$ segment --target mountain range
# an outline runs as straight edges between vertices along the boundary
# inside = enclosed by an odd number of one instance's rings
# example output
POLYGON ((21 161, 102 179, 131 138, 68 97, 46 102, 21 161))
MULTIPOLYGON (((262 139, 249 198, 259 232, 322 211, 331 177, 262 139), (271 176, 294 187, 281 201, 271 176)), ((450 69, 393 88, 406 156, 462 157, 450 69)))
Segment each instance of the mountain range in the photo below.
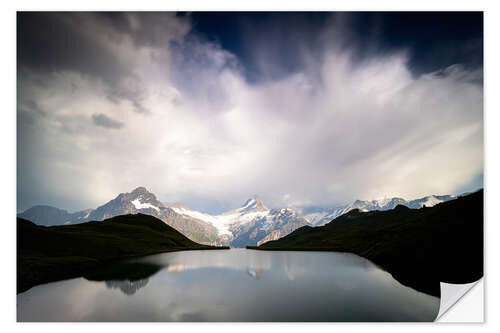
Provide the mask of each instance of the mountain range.
POLYGON ((122 193, 112 200, 94 209, 88 209, 72 213, 50 206, 35 206, 19 214, 18 217, 23 218, 44 226, 76 224, 91 221, 101 221, 115 216, 140 213, 154 216, 180 232, 187 237, 196 242, 208 245, 229 245, 233 247, 244 247, 250 245, 259 245, 272 240, 276 240, 303 226, 321 226, 354 209, 365 211, 379 210, 383 211, 392 209, 400 204, 412 208, 430 207, 442 202, 456 198, 450 195, 438 196, 433 195, 409 201, 397 197, 378 200, 367 201, 357 200, 349 204, 332 208, 325 208, 312 206, 302 207, 287 207, 275 209, 267 207, 257 195, 249 199, 239 208, 217 215, 212 215, 195 210, 182 203, 167 205, 158 200, 156 196, 143 187, 139 187, 128 193, 122 193))
POLYGON ((308 221, 302 217, 294 210, 289 208, 275 209, 269 209, 256 194, 253 198, 247 200, 242 207, 217 215, 211 215, 192 210, 184 206, 173 205, 172 208, 179 214, 186 217, 190 217, 210 223, 217 228, 220 237, 230 242, 229 244, 234 247, 244 247, 250 244, 258 245, 262 242, 273 239, 277 239, 285 235, 302 226, 311 225, 308 221))
POLYGON ((306 220, 314 226, 321 226, 354 209, 358 209, 361 211, 385 211, 393 209, 398 205, 402 205, 414 209, 418 209, 424 207, 432 207, 439 203, 448 201, 456 198, 455 196, 449 195, 432 195, 417 199, 408 201, 402 198, 396 197, 368 201, 362 200, 357 200, 349 204, 344 205, 332 208, 326 208, 311 206, 296 208, 306 220))

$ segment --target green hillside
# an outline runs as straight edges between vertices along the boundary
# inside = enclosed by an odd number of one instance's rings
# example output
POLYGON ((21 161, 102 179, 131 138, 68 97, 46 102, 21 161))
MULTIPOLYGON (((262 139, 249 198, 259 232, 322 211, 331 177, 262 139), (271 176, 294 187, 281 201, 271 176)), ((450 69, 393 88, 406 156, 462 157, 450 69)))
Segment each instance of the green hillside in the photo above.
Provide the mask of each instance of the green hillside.
POLYGON ((43 227, 21 218, 17 218, 17 291, 22 292, 35 285, 84 275, 103 264, 129 257, 146 255, 163 252, 186 250, 219 249, 222 248, 203 245, 194 242, 160 220, 150 215, 139 214, 133 215, 128 214, 114 217, 103 221, 64 226, 43 227))
POLYGON ((413 288, 436 296, 440 295, 439 282, 458 283, 469 283, 477 280, 483 276, 483 190, 429 208, 411 209, 404 206, 397 206, 394 210, 363 212, 354 210, 337 218, 325 226, 313 228, 305 227, 298 229, 286 237, 251 248, 265 250, 293 250, 350 252, 366 258, 385 269, 403 284, 413 288))

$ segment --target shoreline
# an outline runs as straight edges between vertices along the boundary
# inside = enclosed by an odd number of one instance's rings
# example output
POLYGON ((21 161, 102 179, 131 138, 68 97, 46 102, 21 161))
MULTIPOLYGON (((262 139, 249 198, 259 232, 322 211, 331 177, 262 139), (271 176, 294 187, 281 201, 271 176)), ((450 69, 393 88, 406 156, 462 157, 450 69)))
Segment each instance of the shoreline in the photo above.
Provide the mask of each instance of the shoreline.
MULTIPOLYGON (((41 279, 36 282, 27 282, 25 279, 22 283, 21 281, 22 287, 19 286, 19 278, 17 282, 16 295, 29 291, 32 288, 37 286, 60 281, 82 277, 100 270, 108 265, 113 265, 119 263, 124 260, 144 257, 157 254, 187 251, 196 251, 228 250, 231 248, 226 246, 216 247, 210 247, 204 248, 173 249, 162 251, 156 251, 148 253, 135 255, 129 255, 101 261, 90 258, 82 257, 82 261, 73 263, 81 267, 74 267, 62 264, 58 268, 64 271, 66 274, 59 275, 58 277, 49 277, 41 279)), ((67 259, 74 258, 76 257, 49 257, 40 259, 67 259)))

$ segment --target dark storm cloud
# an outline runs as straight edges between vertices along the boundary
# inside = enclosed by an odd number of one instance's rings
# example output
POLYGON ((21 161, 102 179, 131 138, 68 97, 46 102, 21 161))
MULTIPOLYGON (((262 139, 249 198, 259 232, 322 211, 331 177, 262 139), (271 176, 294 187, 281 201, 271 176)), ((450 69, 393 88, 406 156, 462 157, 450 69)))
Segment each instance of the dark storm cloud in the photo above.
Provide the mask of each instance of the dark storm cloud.
POLYGON ((321 62, 322 50, 333 47, 348 48, 355 50, 352 60, 354 63, 366 61, 376 56, 381 56, 399 51, 407 51, 409 56, 409 68, 415 76, 441 69, 459 63, 470 69, 481 68, 483 63, 483 12, 344 12, 336 13, 318 12, 308 13, 294 12, 292 13, 212 13, 208 16, 204 13, 193 13, 193 30, 219 42, 224 48, 236 54, 245 66, 247 78, 252 82, 270 79, 279 79, 291 73, 303 70, 307 65, 307 61, 321 62))
POLYGON ((112 40, 118 41, 129 36, 137 48, 144 46, 165 47, 172 35, 183 35, 186 29, 184 25, 189 24, 189 18, 184 19, 183 24, 179 24, 178 17, 172 13, 124 13, 116 12, 100 13, 58 12, 19 12, 17 16, 17 44, 18 64, 43 70, 72 70, 95 76, 110 82, 115 82, 122 78, 131 74, 131 69, 121 62, 118 54, 107 48, 100 42, 99 37, 105 36, 112 40))
POLYGON ((104 34, 115 31, 129 31, 128 24, 115 24, 118 20, 124 21, 122 14, 112 15, 113 19, 104 19, 109 16, 87 13, 18 13, 17 19, 18 33, 17 48, 18 60, 18 67, 29 70, 33 70, 44 73, 48 76, 53 72, 64 71, 72 71, 81 73, 101 79, 111 87, 110 95, 130 100, 140 106, 138 110, 142 109, 138 100, 136 92, 130 91, 123 93, 119 85, 121 80, 127 77, 133 77, 129 67, 122 63, 112 50, 102 45, 96 35, 87 33, 85 23, 90 20, 102 18, 103 26, 109 29, 98 32, 104 34))
POLYGON ((221 12, 208 15, 201 13, 192 13, 193 33, 200 34, 211 40, 218 42, 223 48, 236 54, 244 66, 246 78, 251 82, 258 82, 279 79, 298 71, 306 66, 305 52, 312 58, 311 61, 318 61, 326 45, 322 41, 322 32, 331 20, 343 16, 339 14, 323 13, 292 13, 237 13, 221 12), (314 49, 314 52, 306 52, 309 50, 314 49))
POLYGON ((129 101, 133 106, 136 112, 145 114, 149 113, 143 102, 146 97, 142 80, 133 72, 134 66, 130 63, 138 60, 132 58, 128 59, 124 52, 133 50, 114 49, 109 45, 122 43, 128 39, 132 40, 132 47, 138 49, 142 47, 158 48, 159 52, 166 47, 172 36, 183 35, 189 22, 189 17, 180 20, 174 13, 121 13, 113 12, 107 13, 51 12, 20 12, 17 16, 17 45, 18 67, 21 71, 26 70, 37 71, 48 74, 60 71, 72 71, 92 76, 101 80, 109 86, 109 98, 118 104, 121 100, 129 101))
POLYGON ((17 44, 18 66, 22 68, 27 67, 45 72, 68 70, 79 72, 98 77, 110 83, 116 83, 123 77, 130 74, 129 69, 117 60, 116 56, 108 49, 99 44, 93 36, 86 33, 83 23, 92 14, 76 13, 22 13, 17 14, 17 44))
MULTIPOLYGON (((451 65, 459 63, 470 69, 482 68, 483 62, 483 12, 408 12, 406 13, 383 13, 371 14, 367 13, 359 17, 360 22, 359 26, 368 29, 371 25, 366 23, 376 19, 381 28, 379 43, 381 49, 386 48, 390 50, 401 48, 410 48, 409 68, 417 75, 428 72, 432 72, 451 65)), ((360 36, 367 35, 363 32, 360 36)))
POLYGON ((98 114, 94 114, 92 115, 92 119, 95 125, 98 126, 111 129, 120 129, 124 127, 124 123, 119 121, 114 120, 111 118, 105 115, 105 114, 100 113, 98 114))

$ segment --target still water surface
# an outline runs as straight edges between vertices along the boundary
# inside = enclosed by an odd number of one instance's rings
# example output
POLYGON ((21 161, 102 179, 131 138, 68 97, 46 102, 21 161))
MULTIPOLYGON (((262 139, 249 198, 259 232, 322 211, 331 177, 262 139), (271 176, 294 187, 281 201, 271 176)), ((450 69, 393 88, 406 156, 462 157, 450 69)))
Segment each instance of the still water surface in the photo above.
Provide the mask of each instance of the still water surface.
POLYGON ((439 310, 439 299, 416 291, 402 285, 385 272, 366 259, 350 254, 330 252, 285 252, 232 249, 228 250, 188 251, 160 254, 126 261, 135 272, 138 267, 145 266, 145 275, 140 278, 126 269, 121 273, 105 273, 97 278, 78 278, 37 286, 17 296, 17 311, 18 321, 433 321, 439 310))

